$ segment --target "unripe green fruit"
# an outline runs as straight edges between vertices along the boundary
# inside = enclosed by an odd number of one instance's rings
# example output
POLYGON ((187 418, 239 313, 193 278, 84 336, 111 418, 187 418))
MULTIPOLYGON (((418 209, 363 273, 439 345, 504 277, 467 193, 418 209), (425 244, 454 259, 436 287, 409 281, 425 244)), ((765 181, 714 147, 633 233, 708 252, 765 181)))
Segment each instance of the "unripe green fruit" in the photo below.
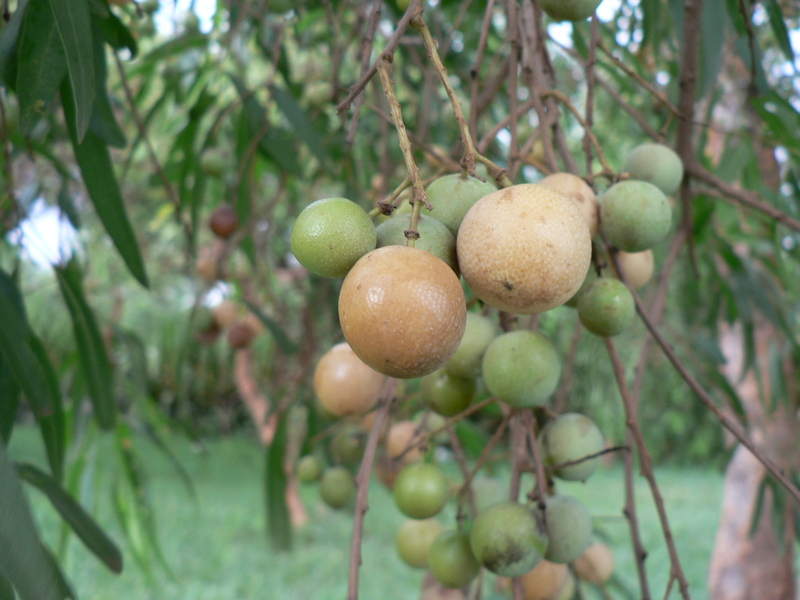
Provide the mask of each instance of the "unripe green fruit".
POLYGON ((561 365, 558 353, 548 338, 540 333, 527 330, 519 330, 500 335, 487 347, 482 364, 482 371, 485 384, 492 395, 499 400, 515 407, 530 407, 543 405, 556 389, 561 373, 561 365))
POLYGON ((431 215, 445 225, 456 238, 459 227, 469 209, 482 197, 497 190, 496 186, 478 179, 460 174, 452 174, 438 178, 431 183, 426 190, 428 200, 433 207, 431 215))
POLYGON ((475 520, 470 535, 470 545, 474 555, 483 566, 499 575, 511 577, 521 576, 535 567, 542 559, 548 545, 548 537, 532 511, 520 504, 512 502, 501 502, 490 507, 479 514, 475 520))
POLYGON ((345 198, 335 197, 315 201, 304 209, 298 217, 292 230, 291 239, 291 250, 299 262, 313 273, 326 277, 339 278, 345 276, 358 259, 374 249, 376 245, 375 227, 368 215, 360 206, 345 198))
MULTIPOLYGON (((421 215, 417 227, 420 237, 414 244, 415 248, 427 251, 433 254, 450 266, 456 274, 460 275, 457 262, 455 237, 446 226, 434 218, 421 215)), ((379 225, 376 229, 378 248, 391 245, 407 246, 407 239, 404 232, 410 228, 411 220, 411 215, 402 214, 396 215, 379 225)))
POLYGON ((475 379, 480 376, 482 361, 485 351, 492 340, 496 338, 499 332, 497 325, 490 319, 476 313, 467 313, 465 332, 455 353, 447 363, 445 367, 447 373, 453 376, 465 379, 475 379))
POLYGON ((231 166, 226 154, 221 148, 212 148, 205 151, 202 155, 200 161, 200 166, 204 173, 214 177, 222 177, 231 166))
POLYGON ((580 297, 578 301, 578 312, 581 323, 591 332, 602 337, 609 337, 617 335, 631 326, 635 317, 636 312, 634 298, 626 285, 617 279, 611 278, 600 278, 593 283, 580 297))
POLYGON ((592 16, 601 2, 601 0, 539 0, 539 4, 543 11, 554 20, 561 21, 582 21, 592 16))
POLYGON ((399 474, 396 480, 393 492, 396 505, 403 514, 414 519, 426 519, 439 513, 447 501, 448 491, 447 481, 442 473, 435 465, 424 463, 416 463, 405 467, 399 474))
POLYGON ((565 303, 565 305, 573 308, 577 308, 579 298, 598 278, 596 270, 592 268, 590 268, 582 285, 572 298, 565 303))
MULTIPOLYGON (((551 467, 568 462, 582 459, 602 451, 604 447, 602 434, 593 420, 583 414, 575 413, 565 413, 548 422, 542 429, 539 439, 543 452, 545 466, 551 467)), ((585 481, 596 469, 600 463, 600 455, 573 465, 560 468, 554 472, 555 476, 565 480, 576 481, 585 481)))
POLYGON ((434 519, 408 519, 400 528, 396 537, 396 544, 398 552, 402 560, 411 567, 424 568, 428 567, 428 559, 430 548, 435 540, 443 531, 442 525, 434 519))
POLYGON ((672 215, 669 201, 660 189, 646 181, 628 180, 616 184, 607 190, 600 200, 600 214, 603 231, 611 243, 621 250, 628 252, 639 252, 649 249, 659 242, 670 232, 672 215))
POLYGON ((368 434, 359 425, 347 423, 335 434, 330 443, 330 450, 333 455, 342 465, 349 466, 353 466, 361 462, 364 452, 368 434))
POLYGON ((436 580, 446 587, 455 588, 464 587, 472 581, 479 571, 480 567, 471 550, 469 536, 461 531, 451 530, 440 534, 430 547, 428 557, 428 566, 436 580))
POLYGON ((333 467, 326 470, 323 475, 320 487, 320 493, 324 502, 334 509, 342 508, 350 502, 354 497, 357 489, 352 475, 345 467, 333 467))
POLYGON ((440 369, 424 377, 422 381, 422 389, 423 397, 428 407, 434 412, 447 417, 456 415, 466 409, 472 402, 475 396, 477 387, 474 379, 464 379, 449 375, 445 369, 440 369))
POLYGON ((659 188, 666 195, 673 194, 679 187, 683 178, 684 170, 680 157, 669 147, 661 144, 649 143, 636 147, 628 156, 624 170, 628 172, 633 179, 649 182, 659 188))
POLYGON ((312 483, 318 481, 322 476, 323 469, 320 461, 315 455, 306 455, 299 460, 296 466, 296 473, 298 480, 302 483, 312 483))
POLYGON ((7 94, 3 97, 5 116, 5 121, 6 133, 8 137, 15 136, 19 130, 19 126, 20 112, 18 98, 13 95, 7 94))
POLYGON ((545 522, 549 537, 549 542, 545 557, 548 561, 556 563, 567 563, 571 562, 580 556, 588 546, 591 540, 592 528, 591 516, 585 506, 574 497, 566 495, 554 495, 546 499, 545 522))

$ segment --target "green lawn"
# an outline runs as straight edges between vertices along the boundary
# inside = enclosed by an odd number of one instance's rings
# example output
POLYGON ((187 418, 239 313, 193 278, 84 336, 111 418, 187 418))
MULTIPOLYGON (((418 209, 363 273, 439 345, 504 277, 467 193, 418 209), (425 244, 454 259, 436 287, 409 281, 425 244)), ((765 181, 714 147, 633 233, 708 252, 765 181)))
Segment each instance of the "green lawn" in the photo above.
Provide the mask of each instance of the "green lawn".
MULTIPOLYGON (((312 517, 311 523, 296 534, 294 553, 278 554, 271 551, 265 539, 261 476, 263 455, 255 443, 242 437, 209 442, 204 452, 195 450, 186 442, 176 439, 171 444, 190 474, 197 489, 197 503, 191 500, 165 458, 142 441, 140 450, 148 468, 162 547, 177 580, 170 580, 156 565, 157 585, 149 585, 125 548, 126 569, 120 577, 110 573, 75 539, 70 546, 65 569, 81 600, 133 599, 174 600, 266 599, 339 600, 345 597, 352 514, 335 512, 320 504, 314 487, 304 487, 303 495, 312 517)), ((708 562, 715 538, 722 487, 722 474, 706 470, 665 468, 657 472, 685 572, 696 600, 707 598, 706 583, 708 562)), ((361 592, 364 599, 418 599, 422 573, 404 566, 394 552, 394 533, 403 519, 394 506, 390 494, 375 482, 370 491, 370 508, 365 525, 361 592)), ((635 595, 638 589, 626 520, 622 519, 623 473, 621 466, 597 472, 586 484, 561 483, 558 489, 584 501, 614 549, 618 576, 635 595)), ((670 567, 651 496, 644 480, 637 477, 636 491, 653 597, 662 598, 670 567)), ((13 458, 43 461, 35 429, 21 427, 14 432, 10 449, 13 458)), ((51 542, 57 538, 58 518, 37 492, 30 493, 45 538, 51 542)), ((106 494, 97 496, 95 513, 99 521, 121 542, 122 536, 106 494)), ((100 461, 94 488, 103 489, 114 463, 100 461)), ((680 597, 675 589, 669 598, 680 597)), ((625 597, 614 590, 613 597, 625 597)))

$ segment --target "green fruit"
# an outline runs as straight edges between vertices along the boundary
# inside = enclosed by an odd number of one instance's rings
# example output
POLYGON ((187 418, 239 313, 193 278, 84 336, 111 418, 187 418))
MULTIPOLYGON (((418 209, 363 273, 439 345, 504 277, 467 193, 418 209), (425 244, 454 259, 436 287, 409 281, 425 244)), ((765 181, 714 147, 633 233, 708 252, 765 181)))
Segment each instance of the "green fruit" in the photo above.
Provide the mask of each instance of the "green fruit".
POLYGON ((628 180, 616 184, 607 190, 600 200, 600 214, 603 231, 611 243, 621 250, 628 252, 639 252, 649 249, 659 242, 670 232, 672 215, 669 201, 660 189, 646 181, 628 180))
POLYGON ((433 207, 432 215, 447 227, 455 238, 460 225, 468 210, 482 197, 497 190, 496 186, 478 179, 460 174, 452 174, 434 180, 426 190, 429 201, 433 207))
POLYGON ((650 143, 637 146, 628 156, 624 170, 628 172, 633 179, 649 182, 659 188, 664 194, 669 195, 675 192, 680 185, 684 174, 683 164, 679 156, 669 147, 661 144, 650 143))
POLYGON ((398 9, 402 11, 406 11, 408 9, 411 4, 411 0, 397 0, 397 5, 398 9))
POLYGON ((579 298, 591 285, 598 277, 596 270, 592 268, 590 268, 582 285, 572 298, 565 303, 565 305, 573 308, 577 308, 579 298))
POLYGON ((428 566, 435 579, 445 586, 452 588, 461 588, 470 583, 478 573, 480 565, 476 560, 470 548, 469 536, 462 531, 452 530, 440 534, 430 547, 428 557, 428 566))
POLYGON ((400 528, 396 537, 396 544, 398 552, 402 560, 411 567, 420 568, 427 568, 428 562, 429 550, 434 541, 442 533, 443 527, 436 519, 408 519, 400 528))
POLYGON ((435 465, 423 463, 416 463, 406 467, 398 474, 393 491, 395 502, 399 510, 406 516, 417 519, 425 519, 433 516, 440 512, 447 500, 448 492, 448 486, 445 477, 435 465))
MULTIPOLYGON (((539 439, 543 452, 545 465, 551 467, 568 462, 582 459, 602 451, 604 447, 602 434, 593 420, 583 414, 575 413, 565 413, 548 422, 542 429, 539 439)), ((584 481, 594 472, 602 459, 598 456, 570 466, 563 467, 554 471, 554 475, 564 480, 577 481, 584 481)))
POLYGON ((543 11, 554 20, 561 21, 582 21, 592 16, 602 0, 539 0, 539 4, 543 11))
POLYGON ((342 508, 350 502, 355 496, 357 489, 352 475, 345 467, 333 467, 326 470, 322 478, 320 486, 320 493, 324 502, 334 509, 342 508))
POLYGON ((544 518, 549 537, 549 543, 544 557, 549 561, 563 564, 571 562, 580 556, 588 546, 591 540, 592 528, 591 516, 585 506, 574 497, 566 495, 555 495, 547 498, 544 518))
POLYGON ((344 198, 336 197, 316 201, 305 208, 298 217, 292 230, 291 239, 291 250, 299 262, 313 273, 326 277, 339 278, 344 277, 360 257, 375 249, 376 243, 375 227, 368 215, 360 206, 344 198))
POLYGON ((144 2, 140 2, 139 5, 144 12, 148 14, 152 14, 158 11, 160 7, 160 3, 159 0, 145 0, 144 2))
POLYGON ((498 329, 495 323, 491 319, 475 313, 467 313, 465 332, 456 352, 447 363, 445 367, 447 373, 453 376, 465 379, 475 379, 480 376, 482 360, 486 349, 491 342, 498 334, 498 329))
POLYGON ((485 384, 492 395, 499 400, 515 407, 530 407, 543 405, 556 389, 560 377, 561 367, 559 355, 549 339, 541 333, 525 330, 519 330, 500 335, 487 347, 482 364, 482 371, 485 384))
POLYGON ((208 175, 215 177, 222 177, 231 168, 226 153, 221 149, 217 148, 213 148, 204 152, 201 157, 200 164, 202 171, 208 175))
POLYGON ((19 103, 16 96, 5 94, 3 97, 5 116, 5 121, 6 133, 8 137, 12 137, 18 133, 19 129, 19 122, 20 116, 19 103))
POLYGON ((465 379, 454 377, 447 373, 445 369, 440 369, 422 378, 422 390, 423 398, 428 407, 434 412, 447 417, 456 415, 466 409, 472 402, 475 396, 477 387, 474 379, 465 379))
POLYGON ((346 466, 353 466, 361 462, 364 452, 368 434, 358 425, 348 423, 339 430, 332 439, 330 445, 331 454, 342 464, 346 466))
POLYGON ((602 337, 609 337, 617 335, 632 325, 636 312, 634 298, 626 285, 617 279, 611 278, 601 278, 592 283, 589 287, 580 297, 578 301, 578 312, 581 323, 591 332, 602 337))
POLYGON ((533 569, 542 559, 548 544, 547 534, 541 526, 533 512, 524 506, 514 502, 501 502, 490 507, 479 514, 475 520, 470 535, 470 544, 474 555, 483 566, 500 576, 518 577, 533 569))
POLYGON ((322 476, 323 469, 320 461, 315 455, 307 455, 298 460, 296 467, 296 473, 298 480, 302 483, 312 483, 318 481, 322 476))
MULTIPOLYGON (((456 275, 460 275, 457 262, 455 237, 446 227, 435 218, 421 215, 417 228, 421 237, 415 242, 414 247, 432 253, 451 267, 456 275)), ((404 232, 410 228, 411 216, 400 214, 388 219, 376 228, 377 248, 393 245, 405 246, 407 242, 404 232)))

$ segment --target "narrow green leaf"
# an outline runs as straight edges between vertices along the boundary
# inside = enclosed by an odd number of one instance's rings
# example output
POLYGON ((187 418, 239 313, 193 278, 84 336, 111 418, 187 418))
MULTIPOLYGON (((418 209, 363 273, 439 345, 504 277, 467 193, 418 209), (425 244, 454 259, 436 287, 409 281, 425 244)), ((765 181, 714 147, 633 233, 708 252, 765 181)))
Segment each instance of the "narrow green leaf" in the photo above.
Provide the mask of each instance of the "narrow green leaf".
POLYGON ((21 390, 11 371, 9 364, 0 354, 0 442, 8 444, 13 429, 19 406, 21 390))
POLYGON ((725 39, 726 20, 725 0, 704 0, 702 8, 700 45, 701 57, 701 71, 697 91, 697 98, 704 97, 713 89, 717 82, 723 56, 722 52, 725 39))
POLYGON ((268 536, 272 547, 277 551, 290 551, 292 546, 292 532, 291 521, 285 497, 287 480, 283 465, 287 438, 287 424, 288 420, 284 414, 279 423, 273 441, 265 450, 265 471, 264 475, 266 511, 268 536))
POLYGON ((101 428, 108 430, 114 426, 116 409, 113 393, 113 371, 95 317, 84 295, 82 284, 82 274, 77 264, 73 259, 65 268, 59 267, 54 268, 61 292, 70 313, 81 366, 87 381, 89 393, 94 409, 95 416, 101 428))
POLYGON ((488 440, 487 436, 483 430, 473 423, 466 420, 462 420, 455 425, 456 434, 464 448, 465 452, 470 456, 476 457, 480 455, 488 440))
POLYGON ((12 17, 0 34, 0 83, 2 83, 11 89, 16 89, 15 86, 17 71, 17 55, 19 32, 21 27, 28 2, 28 0, 21 0, 18 4, 17 8, 12 17))
MULTIPOLYGON (((138 53, 138 42, 131 32, 117 16, 110 11, 106 10, 106 14, 93 18, 93 22, 99 27, 99 33, 108 44, 115 50, 126 48, 131 52, 131 58, 135 58, 138 53)), ((96 31, 93 35, 99 35, 96 31)))
POLYGON ((16 596, 13 587, 11 583, 2 571, 0 569, 0 600, 16 600, 16 596))
POLYGON ((295 354, 299 349, 297 344, 291 341, 280 325, 273 319, 264 313, 254 304, 246 300, 245 302, 249 309, 254 313, 270 332, 283 352, 287 354, 295 354))
POLYGON ((68 185, 66 181, 64 181, 59 191, 57 198, 58 207, 67 218, 74 229, 79 230, 81 227, 81 223, 80 214, 76 206, 68 185))
POLYGON ((58 31, 66 58, 69 84, 72 94, 68 97, 62 96, 62 103, 71 103, 72 109, 69 114, 71 125, 70 129, 74 130, 79 144, 87 133, 93 109, 95 86, 94 64, 89 6, 87 0, 48 0, 55 18, 58 31))
POLYGON ((95 104, 90 123, 91 130, 109 145, 113 147, 122 148, 126 146, 126 138, 124 133, 116 121, 107 92, 107 67, 105 46, 97 19, 92 19, 95 84, 95 104))
POLYGON ((767 12, 770 24, 779 46, 789 64, 793 66, 794 60, 794 53, 791 41, 782 10, 777 0, 765 0, 764 5, 767 12))
POLYGON ((160 450, 165 457, 172 466, 188 494, 193 501, 197 501, 197 493, 190 476, 188 472, 180 460, 156 431, 153 427, 146 424, 144 434, 157 449, 160 450))
POLYGON ((307 145, 309 149, 317 158, 323 166, 327 163, 328 157, 324 141, 320 135, 313 127, 311 118, 306 112, 296 101, 294 97, 285 90, 274 85, 271 89, 272 96, 281 111, 290 123, 300 139, 307 145))

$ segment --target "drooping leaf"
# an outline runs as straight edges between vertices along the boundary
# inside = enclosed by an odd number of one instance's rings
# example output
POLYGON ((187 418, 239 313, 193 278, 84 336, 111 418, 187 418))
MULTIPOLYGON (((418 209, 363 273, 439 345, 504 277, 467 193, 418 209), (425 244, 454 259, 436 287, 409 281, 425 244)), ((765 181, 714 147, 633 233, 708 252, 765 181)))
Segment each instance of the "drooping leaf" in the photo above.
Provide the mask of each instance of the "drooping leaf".
POLYGON ((16 600, 16 596, 13 587, 11 583, 2 571, 0 569, 0 600, 16 600))
POLYGON ((305 110, 298 104, 294 97, 285 90, 277 86, 272 86, 271 91, 272 97, 281 111, 290 123, 300 139, 306 144, 309 149, 317 158, 324 167, 328 163, 328 158, 324 141, 322 137, 315 129, 312 124, 312 120, 305 110))
POLYGON ((90 123, 91 130, 99 137, 112 147, 123 148, 126 144, 125 134, 116 121, 107 92, 107 72, 106 51, 99 24, 97 19, 92 19, 95 86, 95 104, 90 123))
POLYGON ((281 326, 273 319, 261 311, 258 306, 246 300, 245 303, 248 307, 260 320, 270 332, 283 352, 287 354, 295 354, 299 349, 298 345, 290 339, 281 326))
POLYGON ((269 540, 274 550, 279 551, 290 551, 292 546, 292 532, 291 521, 285 497, 287 480, 283 465, 287 438, 287 419, 285 414, 278 424, 273 441, 265 450, 265 470, 264 477, 267 525, 269 540))
POLYGON ((725 0, 704 0, 702 8, 702 14, 700 22, 701 32, 700 38, 701 62, 701 70, 697 90, 697 98, 704 97, 716 86, 723 56, 722 52, 725 39, 726 21, 727 13, 725 7, 725 0))
POLYGON ((8 444, 15 421, 20 401, 21 390, 11 371, 9 364, 0 353, 0 443, 8 444))
POLYGON ((790 65, 794 65, 794 52, 785 19, 780 6, 777 0, 765 0, 764 5, 769 18, 769 22, 782 53, 790 65))
POLYGON ((17 61, 17 54, 19 33, 26 10, 28 0, 20 0, 12 17, 0 34, 0 82, 12 89, 16 89, 15 86, 18 68, 17 61))
POLYGON ((131 58, 135 58, 138 53, 138 44, 135 38, 131 32, 117 16, 112 12, 107 10, 104 16, 95 17, 91 20, 99 27, 99 32, 94 33, 94 35, 100 34, 105 41, 115 50, 126 48, 131 52, 131 58))

